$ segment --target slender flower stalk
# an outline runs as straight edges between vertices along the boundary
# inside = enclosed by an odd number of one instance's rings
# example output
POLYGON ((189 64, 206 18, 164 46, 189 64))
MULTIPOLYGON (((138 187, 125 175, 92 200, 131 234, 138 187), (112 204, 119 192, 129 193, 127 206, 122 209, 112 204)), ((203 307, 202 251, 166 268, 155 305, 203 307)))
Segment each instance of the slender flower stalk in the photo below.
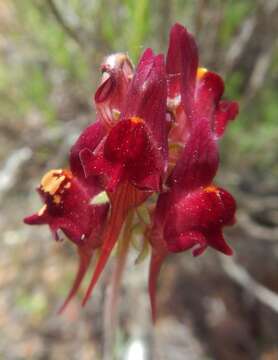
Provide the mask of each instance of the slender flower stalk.
POLYGON ((111 278, 110 283, 107 289, 106 297, 104 307, 104 325, 103 323, 104 331, 104 345, 103 358, 108 360, 110 359, 116 334, 118 321, 118 306, 120 286, 123 273, 126 262, 132 234, 132 228, 134 216, 134 211, 130 211, 125 222, 123 234, 118 246, 118 254, 111 278))
POLYGON ((219 75, 199 66, 198 48, 192 35, 181 24, 175 24, 170 31, 168 52, 165 59, 163 54, 155 55, 152 49, 145 49, 135 69, 127 54, 119 53, 113 54, 105 58, 101 66, 102 78, 94 97, 97 113, 97 120, 87 127, 70 150, 69 169, 52 170, 44 176, 38 190, 44 204, 41 210, 24 220, 28 224, 35 225, 48 224, 57 241, 61 232, 77 247, 79 266, 73 286, 60 310, 62 312, 76 293, 87 271, 95 249, 99 254, 93 274, 82 302, 84 306, 89 299, 115 247, 118 258, 113 272, 105 306, 104 332, 109 333, 107 344, 108 349, 114 336, 108 327, 116 323, 119 286, 128 252, 131 247, 133 231, 142 235, 137 263, 150 251, 149 291, 153 322, 156 318, 156 285, 163 262, 171 254, 191 250, 194 256, 202 255, 209 246, 226 255, 232 255, 232 250, 224 239, 223 230, 235 222, 236 203, 231 194, 216 184, 214 180, 219 167, 219 140, 223 136, 230 121, 234 120, 238 112, 238 106, 236 102, 223 99, 224 83, 219 75))
POLYGON ((128 215, 129 207, 128 192, 128 188, 125 184, 117 190, 111 200, 111 213, 108 224, 107 223, 106 231, 103 237, 103 243, 100 254, 94 273, 93 277, 83 300, 82 304, 85 305, 88 300, 99 277, 103 270, 111 252, 113 249, 116 242, 119 237, 123 224, 128 215))

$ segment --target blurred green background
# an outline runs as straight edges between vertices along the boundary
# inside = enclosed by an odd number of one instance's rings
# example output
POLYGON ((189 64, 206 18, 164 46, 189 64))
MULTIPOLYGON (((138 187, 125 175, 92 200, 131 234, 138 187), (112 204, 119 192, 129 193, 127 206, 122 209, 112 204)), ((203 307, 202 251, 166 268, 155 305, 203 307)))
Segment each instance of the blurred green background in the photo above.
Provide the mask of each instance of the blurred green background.
MULTIPOLYGON (((50 168, 60 167, 66 162, 67 152, 76 137, 87 124, 95 119, 92 95, 100 79, 99 66, 104 56, 117 51, 127 52, 135 63, 144 48, 151 47, 157 52, 167 50, 168 33, 172 23, 179 22, 194 33, 199 46, 201 65, 221 74, 226 84, 225 97, 240 101, 241 113, 231 126, 221 146, 223 168, 218 178, 237 195, 239 206, 239 224, 229 235, 237 251, 236 259, 256 280, 274 291, 278 289, 277 253, 278 199, 277 179, 278 135, 277 123, 278 117, 277 95, 278 85, 278 1, 272 0, 195 0, 142 0, 138 1, 128 0, 0 0, 0 197, 1 213, 0 228, 2 235, 0 261, 0 332, 0 359, 100 359, 102 337, 101 328, 101 306, 104 289, 101 285, 93 307, 80 311, 78 300, 65 317, 56 317, 55 311, 70 285, 74 270, 75 260, 71 247, 54 245, 46 229, 26 229, 21 223, 21 218, 39 206, 39 201, 33 191, 43 173, 50 168)), ((226 264, 209 252, 205 259, 192 260, 189 254, 172 263, 161 279, 160 325, 154 333, 149 322, 144 273, 146 265, 131 271, 124 287, 123 301, 130 303, 122 311, 121 326, 115 351, 119 359, 123 359, 130 340, 139 336, 147 350, 146 359, 258 359, 267 360, 278 359, 277 335, 278 331, 277 311, 267 305, 241 280, 236 279, 226 264), (140 318, 133 313, 133 301, 139 302, 143 312, 140 318), (226 314, 219 324, 210 323, 209 316, 219 317, 222 310, 226 314), (178 303, 173 305, 172 295, 178 303)))

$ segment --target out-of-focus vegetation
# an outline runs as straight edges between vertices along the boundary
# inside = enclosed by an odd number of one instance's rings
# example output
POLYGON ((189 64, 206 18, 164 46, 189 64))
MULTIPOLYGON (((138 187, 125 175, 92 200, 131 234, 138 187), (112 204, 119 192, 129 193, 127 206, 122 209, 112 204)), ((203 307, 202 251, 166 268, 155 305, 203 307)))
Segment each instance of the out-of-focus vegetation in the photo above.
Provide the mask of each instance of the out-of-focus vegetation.
POLYGON ((160 360, 197 359, 246 360, 252 359, 267 360, 278 359, 277 335, 278 331, 277 303, 269 304, 268 294, 265 299, 257 282, 274 291, 278 291, 277 215, 278 137, 278 108, 277 101, 278 79, 278 0, 272 0, 136 0, 0 0, 0 203, 1 207, 0 230, 2 234, 0 260, 0 327, 4 334, 0 339, 0 358, 11 359, 99 359, 103 336, 101 332, 103 299, 103 283, 98 287, 93 304, 80 311, 78 299, 63 318, 54 313, 70 286, 76 261, 72 249, 67 243, 61 248, 52 243, 47 229, 27 228, 21 224, 21 219, 40 205, 34 189, 44 171, 65 165, 69 148, 83 127, 95 119, 92 95, 100 78, 99 68, 103 57, 115 51, 127 51, 135 64, 143 48, 149 46, 158 52, 167 50, 168 31, 174 22, 180 22, 194 33, 199 46, 201 65, 220 73, 226 82, 226 97, 240 101, 241 112, 236 121, 230 125, 222 145, 223 183, 233 190, 239 202, 238 225, 228 236, 236 251, 235 259, 241 267, 235 269, 209 252, 199 259, 192 260, 189 254, 183 254, 173 263, 170 258, 166 273, 162 273, 159 300, 159 317, 156 333, 151 331, 145 287, 146 279, 144 270, 147 264, 126 273, 120 316, 121 327, 116 345, 117 359, 121 360, 129 340, 136 336, 142 338, 150 353, 149 359, 160 360), (258 282, 249 279, 249 273, 258 282))

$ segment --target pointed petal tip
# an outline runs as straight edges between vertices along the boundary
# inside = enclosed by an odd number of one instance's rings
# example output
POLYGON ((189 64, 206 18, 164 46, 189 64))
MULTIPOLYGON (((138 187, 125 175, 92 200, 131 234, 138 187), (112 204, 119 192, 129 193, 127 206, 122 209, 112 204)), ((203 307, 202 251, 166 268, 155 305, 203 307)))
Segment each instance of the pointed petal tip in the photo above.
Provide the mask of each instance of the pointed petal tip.
POLYGON ((215 249, 217 250, 224 255, 229 256, 233 256, 234 254, 234 252, 231 247, 226 244, 226 246, 220 249, 221 248, 215 249))
POLYGON ((180 33, 187 33, 187 28, 180 24, 181 23, 176 22, 171 28, 170 31, 170 35, 174 35, 180 33))
POLYGON ((149 273, 149 277, 148 288, 150 301, 151 309, 152 321, 154 325, 156 323, 157 315, 156 295, 156 291, 157 283, 160 272, 162 265, 163 262, 167 254, 166 250, 161 252, 162 253, 156 254, 152 253, 151 257, 149 273))
POLYGON ((79 252, 79 263, 78 270, 75 277, 72 287, 69 292, 64 302, 58 311, 58 315, 61 315, 66 309, 71 300, 72 300, 77 293, 84 278, 87 272, 92 256, 88 256, 88 254, 80 249, 79 252))
POLYGON ((163 64, 164 62, 165 57, 163 53, 161 53, 155 56, 155 62, 158 64, 163 64))
POLYGON ((175 42, 176 41, 180 42, 185 41, 189 44, 190 43, 196 45, 195 42, 194 38, 192 34, 186 27, 181 24, 177 22, 171 27, 169 35, 169 42, 173 41, 175 42))
POLYGON ((224 238, 223 233, 221 232, 216 232, 208 239, 209 241, 209 245, 218 251, 228 256, 232 256, 233 255, 233 251, 224 238))
POLYGON ((236 101, 232 101, 230 110, 230 119, 233 120, 236 118, 240 110, 240 106, 238 102, 236 101))
POLYGON ((23 218, 22 222, 23 220, 23 223, 30 225, 34 224, 33 223, 33 218, 35 214, 34 215, 28 216, 24 218, 23 218))
POLYGON ((218 74, 214 72, 210 71, 206 71, 200 79, 199 81, 200 83, 200 87, 199 91, 201 99, 207 101, 207 99, 213 98, 214 102, 217 103, 221 98, 223 94, 225 89, 225 85, 223 80, 221 76, 218 74))
POLYGON ((152 48, 147 48, 143 53, 139 62, 143 60, 143 59, 145 60, 153 58, 155 56, 152 48))
POLYGON ((193 98, 198 64, 198 50, 197 45, 192 34, 188 32, 186 28, 177 23, 171 29, 169 36, 169 44, 166 59, 166 72, 169 78, 169 86, 168 93, 174 97, 180 93, 183 100, 181 101, 186 102, 186 110, 189 117, 190 113, 191 103, 193 98))
POLYGON ((114 212, 110 219, 110 224, 108 225, 107 232, 104 237, 103 244, 100 255, 97 262, 91 281, 88 287, 84 297, 82 301, 82 306, 86 306, 85 305, 91 296, 94 289, 109 259, 111 253, 117 240, 121 230, 123 222, 124 222, 125 218, 121 212, 114 212))
POLYGON ((234 252, 232 248, 231 247, 227 245, 227 246, 223 252, 226 256, 233 256, 234 254, 234 252))
POLYGON ((71 299, 70 300, 66 299, 62 305, 61 305, 57 311, 57 314, 58 316, 63 315, 68 308, 69 303, 71 299))
POLYGON ((112 248, 107 251, 102 250, 97 264, 91 281, 88 288, 82 301, 82 306, 85 306, 87 302, 90 298, 97 283, 102 273, 109 258, 109 256, 112 250, 112 248))
POLYGON ((39 213, 35 213, 31 215, 24 218, 23 221, 25 224, 30 225, 40 225, 44 223, 44 217, 42 216, 43 214, 40 215, 39 213))

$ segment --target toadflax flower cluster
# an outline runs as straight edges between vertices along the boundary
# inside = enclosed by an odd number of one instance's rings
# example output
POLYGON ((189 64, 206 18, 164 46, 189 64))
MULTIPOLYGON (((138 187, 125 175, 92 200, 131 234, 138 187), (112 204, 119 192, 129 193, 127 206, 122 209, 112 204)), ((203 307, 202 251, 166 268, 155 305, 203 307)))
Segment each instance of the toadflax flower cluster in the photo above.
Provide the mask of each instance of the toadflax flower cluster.
POLYGON ((214 178, 219 166, 218 140, 222 137, 229 121, 234 119, 238 112, 238 103, 222 100, 225 85, 219 75, 198 66, 198 51, 193 37, 183 26, 176 24, 171 29, 167 56, 157 55, 150 48, 144 51, 135 70, 127 54, 119 53, 107 57, 102 65, 102 79, 94 98, 98 119, 86 128, 70 150, 69 169, 52 169, 42 178, 38 191, 44 204, 38 212, 24 219, 25 223, 32 225, 48 224, 57 241, 61 232, 76 245, 79 258, 79 266, 73 286, 60 311, 64 309, 70 300, 76 293, 95 252, 97 260, 91 281, 82 303, 87 302, 113 250, 117 246, 119 261, 123 262, 129 245, 136 242, 140 250, 138 260, 144 257, 149 247, 151 256, 149 278, 149 290, 153 318, 155 318, 155 288, 161 265, 168 255, 192 249, 193 255, 198 256, 209 246, 227 255, 232 255, 232 250, 223 238, 223 227, 234 224, 236 204, 231 194, 214 183, 214 178))

